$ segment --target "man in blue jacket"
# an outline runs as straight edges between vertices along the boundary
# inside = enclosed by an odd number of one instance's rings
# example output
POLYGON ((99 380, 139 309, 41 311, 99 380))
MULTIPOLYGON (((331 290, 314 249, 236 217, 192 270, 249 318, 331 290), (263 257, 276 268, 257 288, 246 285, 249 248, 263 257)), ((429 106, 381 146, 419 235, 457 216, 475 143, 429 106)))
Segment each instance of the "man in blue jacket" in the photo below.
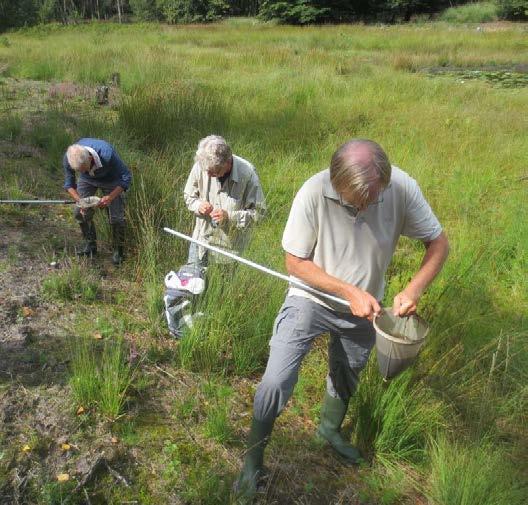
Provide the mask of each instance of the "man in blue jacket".
MULTIPOLYGON (((63 159, 63 165, 65 178, 64 189, 77 201, 81 198, 92 196, 100 189, 103 195, 97 207, 107 209, 112 230, 112 239, 113 249, 112 262, 116 265, 121 264, 124 258, 125 216, 124 193, 129 188, 132 178, 131 172, 120 158, 113 146, 103 140, 90 138, 83 138, 76 143, 68 147, 63 159), (80 174, 76 182, 76 172, 80 174)), ((83 246, 77 250, 77 255, 88 256, 93 256, 97 253, 96 234, 95 226, 93 221, 94 209, 85 209, 75 208, 75 219, 79 222, 84 241, 83 246)))

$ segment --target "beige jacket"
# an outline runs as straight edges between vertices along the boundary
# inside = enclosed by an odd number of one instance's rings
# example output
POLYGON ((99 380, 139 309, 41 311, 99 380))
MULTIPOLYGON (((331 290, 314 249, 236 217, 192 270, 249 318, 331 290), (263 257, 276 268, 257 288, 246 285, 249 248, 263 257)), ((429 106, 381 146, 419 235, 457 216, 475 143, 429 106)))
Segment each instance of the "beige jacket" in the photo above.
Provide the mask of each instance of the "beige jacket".
MULTIPOLYGON (((230 174, 221 187, 219 178, 209 176, 196 162, 193 166, 184 189, 184 198, 187 208, 196 215, 196 220, 192 237, 238 254, 245 248, 249 239, 249 231, 251 223, 259 221, 265 214, 265 207, 264 196, 258 176, 252 164, 239 156, 233 155, 233 166, 230 174), (216 208, 220 208, 228 212, 228 221, 219 226, 213 227, 210 216, 203 216, 198 213, 199 204, 209 201, 216 208)), ((199 253, 200 259, 205 254, 205 248, 199 247, 199 253)), ((223 262, 227 259, 213 255, 216 261, 223 262)))

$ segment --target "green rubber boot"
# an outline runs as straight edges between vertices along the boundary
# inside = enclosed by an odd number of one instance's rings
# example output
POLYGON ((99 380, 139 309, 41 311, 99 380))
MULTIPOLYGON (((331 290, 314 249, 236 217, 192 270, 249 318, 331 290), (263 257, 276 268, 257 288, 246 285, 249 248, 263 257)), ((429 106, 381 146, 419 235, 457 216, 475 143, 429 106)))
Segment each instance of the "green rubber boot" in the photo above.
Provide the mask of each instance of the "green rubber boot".
POLYGON ((112 263, 117 266, 121 265, 125 258, 124 255, 125 231, 125 223, 115 223, 111 225, 112 233, 112 247, 113 251, 112 256, 112 263))
POLYGON ((342 424, 348 407, 348 401, 344 401, 339 398, 334 398, 325 392, 321 414, 320 424, 315 435, 319 438, 326 440, 337 453, 344 458, 347 463, 358 464, 363 461, 359 450, 343 439, 340 430, 342 424))
POLYGON ((233 487, 237 505, 244 505, 252 503, 257 491, 258 480, 262 473, 264 451, 267 444, 273 428, 274 420, 270 422, 262 422, 253 418, 247 446, 248 446, 242 469, 233 487))
POLYGON ((95 225, 92 219, 91 221, 83 222, 85 221, 79 223, 81 231, 84 241, 82 245, 75 251, 78 256, 85 256, 92 257, 97 254, 97 238, 95 225))

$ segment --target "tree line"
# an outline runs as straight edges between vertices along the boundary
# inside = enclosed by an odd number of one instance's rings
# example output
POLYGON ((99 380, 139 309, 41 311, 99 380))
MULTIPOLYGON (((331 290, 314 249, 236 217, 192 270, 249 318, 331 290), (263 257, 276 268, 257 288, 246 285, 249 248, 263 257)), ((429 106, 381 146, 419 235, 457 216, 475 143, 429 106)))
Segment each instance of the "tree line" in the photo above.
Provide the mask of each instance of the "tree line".
MULTIPOLYGON (((212 22, 227 16, 257 16, 264 20, 277 20, 284 23, 299 24, 354 22, 384 22, 391 23, 410 20, 417 15, 430 15, 452 6, 467 3, 467 0, 275 0, 0 0, 0 30, 51 22, 74 23, 82 20, 157 21, 169 23, 197 23, 212 22)), ((503 19, 522 20, 528 19, 528 0, 496 0, 499 14, 503 19)))

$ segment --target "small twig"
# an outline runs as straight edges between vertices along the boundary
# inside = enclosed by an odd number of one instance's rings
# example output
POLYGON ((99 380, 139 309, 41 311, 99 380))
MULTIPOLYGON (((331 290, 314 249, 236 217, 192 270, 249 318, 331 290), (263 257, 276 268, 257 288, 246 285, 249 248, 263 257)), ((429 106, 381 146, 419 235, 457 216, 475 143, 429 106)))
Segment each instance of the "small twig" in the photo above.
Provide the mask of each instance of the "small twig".
POLYGON ((110 466, 106 460, 105 459, 105 464, 108 471, 112 476, 126 487, 130 487, 128 482, 124 477, 111 467, 110 466))
POLYGON ((505 386, 510 359, 510 336, 508 333, 506 343, 506 352, 505 365, 503 377, 503 387, 505 386))
POLYGON ((158 370, 165 374, 171 378, 175 380, 178 380, 178 378, 169 372, 165 370, 158 366, 159 365, 154 364, 154 367, 158 370))
POLYGON ((186 384, 180 379, 169 372, 163 369, 157 365, 155 364, 153 364, 156 369, 165 374, 169 377, 176 381, 177 381, 183 385, 183 386, 187 387, 187 384, 186 384))
POLYGON ((87 505, 91 505, 91 501, 90 501, 88 493, 86 489, 86 488, 83 487, 83 490, 86 502, 87 505))
POLYGON ((104 457, 99 456, 92 465, 90 469, 83 479, 79 482, 74 491, 74 494, 80 491, 80 489, 85 487, 92 479, 95 475, 100 469, 102 464, 106 461, 104 457))
POLYGON ((517 180, 520 181, 528 180, 528 175, 526 175, 521 177, 517 180))

